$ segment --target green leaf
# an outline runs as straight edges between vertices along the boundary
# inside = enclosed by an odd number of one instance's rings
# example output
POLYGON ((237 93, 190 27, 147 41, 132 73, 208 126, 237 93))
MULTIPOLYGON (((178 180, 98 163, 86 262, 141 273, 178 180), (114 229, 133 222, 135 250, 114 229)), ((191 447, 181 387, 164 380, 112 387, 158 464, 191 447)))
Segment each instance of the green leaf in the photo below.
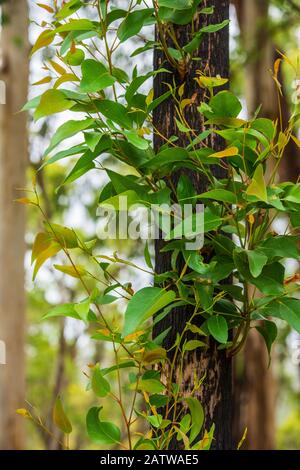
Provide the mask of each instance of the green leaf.
POLYGON ((200 402, 196 398, 190 397, 186 397, 185 400, 190 410, 192 420, 192 424, 189 437, 190 439, 190 443, 192 443, 199 435, 201 430, 204 423, 204 411, 202 406, 200 402))
POLYGON ((81 8, 82 4, 83 5, 81 1, 79 0, 70 0, 69 2, 65 3, 61 9, 60 9, 56 15, 56 18, 59 19, 63 19, 71 15, 81 8))
POLYGON ((138 133, 134 131, 125 131, 124 134, 130 143, 136 147, 140 149, 144 150, 148 149, 149 145, 149 141, 138 135, 138 133))
POLYGON ((172 302, 176 296, 173 291, 169 291, 156 287, 145 287, 134 294, 134 295, 129 302, 125 314, 125 318, 123 335, 126 336, 134 332, 148 319, 160 310, 172 302))
POLYGON ((118 298, 118 297, 113 296, 109 294, 106 294, 98 296, 92 301, 96 304, 101 305, 106 305, 111 303, 119 299, 118 298))
MULTIPOLYGON (((73 66, 77 66, 81 64, 84 61, 85 55, 84 51, 81 49, 77 48, 73 51, 69 51, 64 60, 67 64, 73 66)), ((58 87, 58 86, 56 83, 56 87, 58 87)))
MULTIPOLYGON (((170 1, 168 3, 168 7, 161 5, 158 12, 159 13, 159 17, 162 21, 182 25, 187 24, 191 22, 197 10, 197 5, 203 0, 192 0, 194 1, 189 3, 192 5, 188 8, 182 9, 175 9, 173 5, 176 2, 170 1)), ((184 4, 180 2, 180 4, 184 4)), ((185 4, 188 5, 188 3, 185 4)))
POLYGON ((274 300, 266 306, 264 306, 256 311, 266 317, 272 316, 271 317, 279 318, 285 321, 300 334, 300 300, 295 298, 286 297, 282 297, 274 300))
POLYGON ((97 103, 97 108, 101 114, 103 114, 106 118, 111 120, 116 123, 120 126, 131 130, 132 124, 132 118, 123 105, 119 103, 112 101, 104 99, 97 103))
POLYGON ((165 7, 170 8, 176 10, 183 10, 192 8, 194 3, 194 0, 158 0, 158 6, 161 7, 165 7))
POLYGON ((209 105, 212 111, 207 111, 204 113, 207 118, 214 117, 218 117, 222 118, 227 117, 232 118, 236 118, 242 110, 242 106, 240 102, 236 96, 231 92, 225 90, 218 93, 210 99, 209 105))
POLYGON ((206 208, 204 212, 204 218, 198 214, 193 214, 185 218, 176 225, 170 232, 165 235, 164 240, 170 240, 176 238, 180 238, 184 237, 189 238, 193 237, 199 234, 206 233, 213 230, 217 229, 222 223, 222 219, 216 214, 209 209, 211 208, 206 208))
POLYGON ((176 124, 177 126, 179 131, 185 133, 190 132, 191 130, 191 129, 182 124, 177 118, 175 118, 176 124))
POLYGON ((267 191, 264 176, 264 172, 263 165, 258 165, 256 169, 252 178, 252 181, 248 187, 246 191, 247 196, 248 195, 254 196, 259 200, 261 200, 265 202, 268 202, 267 191))
POLYGON ((298 260, 300 259, 300 252, 298 247, 299 241, 299 237, 286 235, 279 236, 270 236, 265 240, 258 245, 257 248, 260 252, 264 253, 268 258, 270 260, 276 259, 291 258, 298 260))
POLYGON ((73 120, 68 121, 61 125, 56 131, 51 140, 49 145, 44 154, 44 156, 48 155, 57 145, 66 139, 71 137, 77 134, 81 131, 86 129, 92 126, 95 120, 89 117, 88 119, 80 120, 79 121, 73 120))
POLYGON ((95 443, 99 445, 106 445, 119 443, 121 440, 121 432, 119 428, 114 424, 110 422, 100 421, 99 414, 102 408, 100 407, 92 407, 88 412, 86 419, 86 423, 88 435, 91 440, 95 443))
POLYGON ((179 179, 177 185, 176 191, 178 200, 180 202, 186 203, 190 203, 192 199, 196 196, 196 191, 194 187, 191 183, 190 178, 186 175, 182 174, 179 179))
POLYGON ((127 13, 128 13, 127 10, 122 9, 114 8, 107 14, 106 20, 106 24, 109 25, 118 19, 126 17, 127 13))
POLYGON ((121 211, 124 210, 126 204, 126 209, 135 204, 141 203, 141 205, 143 205, 141 199, 136 193, 136 192, 132 190, 128 190, 113 196, 105 200, 100 202, 99 205, 100 207, 111 206, 117 211, 121 211))
POLYGON ((98 132, 85 132, 84 135, 85 141, 87 145, 92 152, 94 152, 101 139, 103 136, 104 135, 98 132))
POLYGON ((53 411, 53 420, 55 424, 62 432, 66 434, 70 434, 72 431, 72 426, 68 418, 65 413, 62 403, 61 398, 58 396, 55 402, 54 408, 53 411))
POLYGON ((274 123, 270 119, 262 118, 258 118, 251 123, 251 129, 254 129, 264 134, 269 140, 270 142, 274 137, 275 131, 275 127, 274 123))
POLYGON ((237 275, 245 279, 256 286, 260 291, 267 295, 275 295, 282 294, 284 290, 283 286, 285 269, 283 265, 278 262, 275 262, 264 266, 261 273, 257 278, 253 277, 250 271, 248 257, 246 251, 237 248, 234 250, 233 257, 234 261, 237 271, 237 275))
POLYGON ((60 54, 61 56, 65 55, 68 51, 72 53, 71 48, 72 45, 75 41, 75 43, 79 43, 87 39, 97 36, 97 31, 93 30, 87 31, 83 31, 80 30, 76 31, 72 31, 67 34, 63 42, 62 43, 60 50, 60 54))
POLYGON ((131 175, 125 175, 117 173, 111 170, 106 170, 106 171, 115 190, 118 194, 121 193, 126 190, 131 190, 135 191, 135 193, 139 194, 143 194, 147 192, 148 188, 145 190, 143 186, 140 184, 136 182, 136 178, 131 175))
POLYGON ((178 147, 171 147, 161 151, 153 158, 146 163, 141 166, 141 168, 145 168, 150 169, 155 171, 163 166, 167 165, 171 165, 176 162, 179 162, 187 160, 189 156, 188 152, 184 148, 178 147))
POLYGON ((196 196, 197 198, 202 199, 210 199, 227 203, 232 204, 237 204, 237 198, 235 194, 230 191, 222 189, 214 189, 201 194, 196 196))
POLYGON ((41 100, 41 96, 43 95, 39 95, 31 99, 22 107, 22 111, 26 111, 37 108, 41 100))
POLYGON ((82 79, 80 85, 80 90, 85 93, 95 93, 103 89, 112 85, 116 82, 116 78, 109 74, 109 73, 103 64, 92 59, 88 59, 83 62, 81 66, 82 72, 82 79))
POLYGON ((268 261, 268 257, 264 255, 264 254, 257 251, 255 251, 247 250, 247 254, 249 262, 249 268, 251 273, 254 278, 257 278, 261 273, 263 268, 266 264, 268 261))
POLYGON ((78 242, 76 234, 73 230, 69 228, 59 224, 45 222, 45 227, 50 236, 56 240, 57 241, 64 247, 69 248, 75 248, 78 246, 78 242))
POLYGON ((269 361, 270 359, 271 349, 274 342, 277 336, 277 327, 275 323, 267 320, 266 319, 263 323, 258 326, 256 326, 257 331, 262 335, 266 344, 269 356, 269 361))
POLYGON ((146 264, 149 268, 153 270, 153 266, 151 257, 149 249, 148 241, 146 240, 145 244, 144 253, 144 257, 146 264))
POLYGON ((92 378, 91 381, 91 385, 94 392, 98 397, 103 397, 107 396, 110 392, 110 385, 108 381, 104 378, 100 369, 97 365, 93 370, 92 378))
POLYGON ((46 160, 44 162, 39 169, 41 169, 46 166, 55 163, 55 162, 70 156, 81 154, 86 151, 87 151, 87 147, 85 145, 81 144, 70 148, 66 150, 63 150, 54 155, 46 160))
POLYGON ((77 179, 86 173, 90 170, 95 168, 95 165, 93 161, 96 157, 95 156, 92 152, 88 151, 82 156, 79 159, 71 171, 67 176, 63 182, 62 185, 68 184, 75 181, 77 179))
POLYGON ((186 342, 183 347, 183 351, 192 351, 198 348, 202 348, 206 346, 207 345, 203 342, 198 340, 190 340, 186 342))
POLYGON ((216 24, 211 24, 207 26, 201 28, 200 31, 202 33, 214 33, 226 27, 230 22, 229 20, 224 20, 223 22, 216 24))
POLYGON ((87 19, 71 19, 69 22, 62 25, 56 28, 55 32, 59 32, 80 31, 91 31, 96 29, 97 28, 97 24, 87 19))
POLYGON ((120 41, 123 42, 135 35, 139 33, 142 28, 147 21, 153 15, 154 9, 148 8, 134 11, 127 14, 126 18, 124 20, 120 25, 117 32, 117 35, 120 41))
POLYGON ((228 339, 228 326, 226 321, 225 318, 219 315, 215 315, 208 318, 207 323, 208 329, 211 335, 219 342, 223 344, 227 343, 228 339))
POLYGON ((286 194, 284 198, 285 201, 288 201, 293 203, 298 204, 300 203, 300 188, 299 184, 290 184, 286 189, 286 194))
MULTIPOLYGON (((144 379, 139 381, 138 386, 138 390, 144 391, 148 393, 160 393, 164 391, 165 390, 165 386, 158 380, 154 379, 144 379)), ((132 388, 134 389, 136 388, 136 384, 132 384, 132 388)))
POLYGON ((79 320, 81 319, 74 307, 74 304, 66 304, 62 305, 59 305, 53 308, 42 317, 43 319, 44 320, 50 318, 63 316, 61 317, 67 317, 74 318, 79 320))
POLYGON ((50 89, 45 92, 41 97, 40 103, 39 103, 34 114, 35 121, 43 117, 62 112, 72 108, 75 104, 75 102, 67 98, 63 92, 58 90, 50 89))
POLYGON ((153 427, 158 428, 161 426, 163 420, 162 415, 158 414, 154 415, 146 416, 147 421, 153 426, 153 427))
POLYGON ((77 313, 78 314, 80 319, 86 322, 88 321, 88 317, 90 309, 91 300, 90 297, 87 297, 87 298, 80 302, 74 305, 74 308, 77 313))

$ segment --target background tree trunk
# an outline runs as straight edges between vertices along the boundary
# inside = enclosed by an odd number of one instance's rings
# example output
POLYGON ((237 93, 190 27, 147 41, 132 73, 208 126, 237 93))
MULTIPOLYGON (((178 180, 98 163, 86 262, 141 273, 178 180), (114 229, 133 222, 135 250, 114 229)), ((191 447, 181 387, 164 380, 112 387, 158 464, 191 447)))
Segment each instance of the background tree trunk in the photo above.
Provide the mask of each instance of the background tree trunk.
POLYGON ((16 409, 24 406, 24 393, 25 389, 24 364, 25 296, 24 290, 25 218, 24 207, 12 201, 21 195, 16 189, 25 187, 25 172, 28 158, 27 153, 27 118, 25 113, 18 113, 27 98, 28 70, 28 54, 27 23, 28 19, 27 2, 23 0, 6 1, 1 5, 4 24, 1 33, 1 44, 2 64, 0 74, 0 78, 6 85, 6 105, 0 105, 0 338, 6 342, 7 364, 0 367, 0 449, 24 449, 23 418, 16 415, 16 409))
MULTIPOLYGON (((243 448, 251 450, 270 450, 275 448, 275 414, 276 388, 272 370, 272 366, 268 367, 268 355, 264 341, 256 330, 251 330, 246 342, 244 350, 235 361, 235 406, 234 433, 236 441, 241 438, 246 426, 248 430, 247 435, 243 448)), ((244 78, 245 82, 245 91, 248 113, 251 118, 260 105, 262 106, 261 116, 274 120, 278 118, 278 99, 275 85, 270 72, 273 68, 274 62, 277 56, 276 48, 269 30, 269 0, 234 0, 241 34, 242 43, 246 53, 246 61, 244 78)), ((289 119, 285 114, 285 125, 289 119)))
MULTIPOLYGON (((214 422, 216 427, 215 436, 213 447, 217 449, 232 449, 232 407, 232 387, 231 360, 227 359, 224 351, 218 351, 215 341, 211 341, 209 348, 205 351, 199 349, 187 355, 185 359, 183 381, 179 384, 184 392, 193 390, 194 372, 199 379, 207 374, 203 384, 196 394, 203 406, 205 413, 205 426, 207 430, 214 422)), ((185 98, 193 98, 194 104, 187 108, 185 116, 191 127, 200 133, 203 129, 203 122, 197 110, 199 103, 204 100, 204 93, 199 87, 194 79, 197 68, 211 76, 219 74, 223 77, 229 77, 229 30, 226 28, 214 34, 205 34, 199 50, 195 51, 194 56, 202 58, 189 63, 184 77, 173 69, 174 74, 159 73, 156 77, 154 83, 154 93, 156 98, 168 90, 165 83, 173 84, 174 75, 177 84, 185 82, 185 98)), ((154 125, 166 138, 176 134, 179 138, 176 144, 183 147, 187 145, 186 135, 178 132, 175 122, 175 107, 173 99, 168 99, 154 110, 154 125)), ((168 349, 174 344, 177 332, 181 332, 191 315, 190 308, 177 308, 154 328, 154 336, 158 335, 168 327, 172 326, 164 345, 168 349)), ((207 24, 221 22, 229 17, 229 0, 203 0, 201 7, 215 6, 215 11, 213 15, 198 15, 194 25, 196 30, 207 24)), ((159 253, 163 243, 159 240, 156 244, 156 273, 162 273, 170 269, 170 257, 168 253, 159 253)), ((173 175, 173 184, 177 184, 179 176, 183 171, 188 176, 199 194, 205 190, 207 182, 198 174, 185 170, 173 175)), ((191 27, 187 26, 174 26, 178 44, 185 45, 190 39, 191 27)), ((154 54, 154 68, 168 67, 163 52, 157 49, 154 54)), ((224 144, 218 136, 214 135, 209 137, 206 143, 217 151, 222 149, 224 144)), ((155 134, 154 143, 156 152, 165 141, 155 134)), ((213 172, 218 179, 225 176, 224 172, 218 168, 214 168, 213 172)), ((173 380, 179 382, 175 372, 173 380)))

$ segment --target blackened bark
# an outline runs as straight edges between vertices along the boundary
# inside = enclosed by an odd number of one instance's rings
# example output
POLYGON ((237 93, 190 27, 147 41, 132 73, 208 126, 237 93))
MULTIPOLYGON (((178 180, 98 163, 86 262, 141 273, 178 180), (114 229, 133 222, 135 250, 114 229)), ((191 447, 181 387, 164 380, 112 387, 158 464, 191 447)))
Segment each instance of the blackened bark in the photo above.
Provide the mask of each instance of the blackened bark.
MULTIPOLYGON (((206 378, 196 395, 202 404, 205 412, 205 428, 209 430, 213 422, 216 427, 213 444, 214 449, 232 449, 232 367, 231 360, 227 359, 224 351, 218 351, 216 343, 211 339, 209 348, 205 350, 198 349, 185 356, 183 380, 180 386, 183 391, 187 393, 193 389, 194 373, 199 379, 206 374, 206 378)), ((156 76, 154 82, 154 91, 156 98, 168 90, 166 83, 173 84, 174 77, 177 84, 185 82, 185 98, 193 98, 193 104, 186 109, 185 116, 191 127, 200 133, 203 129, 204 125, 197 108, 202 101, 206 99, 205 93, 194 80, 197 69, 211 76, 229 77, 229 29, 226 28, 214 34, 204 34, 202 42, 198 50, 193 55, 200 59, 190 61, 186 68, 184 78, 182 71, 175 71, 167 64, 162 50, 156 49, 154 55, 154 70, 162 66, 171 69, 173 74, 161 73, 156 76)), ((154 110, 154 124, 161 134, 167 137, 176 135, 180 138, 175 144, 185 147, 187 143, 185 134, 179 133, 175 123, 175 106, 174 101, 171 97, 154 110)), ((168 349, 174 344, 177 332, 181 331, 192 314, 188 307, 175 308, 170 315, 156 325, 154 329, 154 337, 172 325, 172 328, 164 343, 164 347, 168 349)), ((212 0, 204 0, 201 4, 201 8, 212 6, 216 7, 213 15, 198 15, 194 23, 196 30, 208 24, 221 22, 229 17, 229 0, 216 1, 212 0)), ((170 270, 170 253, 160 253, 163 242, 159 240, 156 244, 156 272, 161 273, 170 270)), ((191 25, 185 26, 174 26, 178 43, 183 46, 191 40, 191 25)), ((207 182, 201 175, 188 170, 181 170, 188 175, 198 193, 205 191, 207 182)), ((217 151, 224 149, 224 142, 216 135, 211 135, 205 143, 217 151)), ((154 148, 158 151, 164 140, 156 134, 154 140, 154 148)), ((215 177, 222 178, 227 174, 221 169, 217 167, 212 170, 215 177)), ((176 172, 173 176, 173 183, 177 183, 180 172, 176 172)), ((175 441, 171 445, 174 449, 177 445, 175 441)), ((179 380, 175 373, 173 380, 179 380)))

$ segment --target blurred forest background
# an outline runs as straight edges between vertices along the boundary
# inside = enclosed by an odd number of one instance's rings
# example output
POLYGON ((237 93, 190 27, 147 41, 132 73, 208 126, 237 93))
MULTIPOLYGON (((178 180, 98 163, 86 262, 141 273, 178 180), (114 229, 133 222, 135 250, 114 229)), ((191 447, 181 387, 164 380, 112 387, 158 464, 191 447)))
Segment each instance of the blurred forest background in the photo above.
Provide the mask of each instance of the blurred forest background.
MULTIPOLYGON (((33 0, 1 0, 0 79, 6 88, 6 105, 2 92, 0 110, 0 340, 5 341, 7 350, 7 365, 0 365, 0 449, 59 449, 59 432, 52 425, 52 410, 57 394, 61 395, 75 431, 72 435, 71 448, 85 449, 92 448, 85 431, 85 414, 93 399, 92 394, 86 390, 85 372, 90 362, 105 364, 110 353, 91 341, 83 323, 70 319, 41 321, 42 317, 52 306, 76 300, 81 294, 79 283, 56 271, 47 262, 41 270, 37 280, 33 285, 30 262, 32 243, 41 223, 37 210, 12 202, 23 195, 19 190, 25 187, 31 188, 33 176, 41 164, 41 157, 48 144, 52 132, 61 123, 59 117, 53 117, 34 123, 31 116, 18 112, 29 97, 33 97, 38 93, 34 83, 42 79, 46 60, 53 59, 51 49, 30 59, 30 46, 36 39, 50 14, 33 0), (17 415, 15 409, 24 407, 31 409, 45 421, 48 433, 17 415)), ((280 342, 273 351, 270 368, 264 345, 256 332, 250 335, 245 350, 235 361, 235 405, 234 432, 237 444, 247 426, 249 432, 243 448, 251 449, 300 449, 300 336, 291 333, 288 327, 280 328, 280 342)), ((231 7, 231 87, 244 103, 244 116, 251 116, 261 104, 264 116, 274 119, 279 117, 277 94, 271 72, 276 60, 282 52, 296 65, 299 54, 300 32, 300 0, 233 0, 231 7)), ((74 227, 84 238, 95 239, 97 198, 105 181, 101 172, 91 172, 77 182, 62 187, 58 193, 53 190, 64 179, 65 169, 63 164, 54 164, 37 173, 37 183, 47 214, 53 221, 74 227)), ((140 241, 128 241, 122 244, 106 241, 101 243, 102 254, 110 254, 115 251, 135 261, 142 257, 143 247, 140 241)), ((288 68, 281 71, 282 94, 281 103, 282 120, 288 122, 292 91, 288 68)), ((294 181, 300 176, 300 154, 296 155, 294 146, 292 154, 287 148, 283 178, 294 181)), ((139 59, 138 72, 143 73, 152 68, 152 56, 143 55, 144 63, 139 59)), ((131 279, 139 286, 150 280, 131 273, 131 279)), ((128 50, 120 52, 119 63, 128 61, 128 50)), ((106 307, 108 316, 120 315, 111 305, 106 307)), ((127 268, 122 267, 116 274, 122 279, 127 268)), ((116 6, 127 3, 115 0, 116 6)), ((151 38, 152 31, 150 27, 147 33, 151 38)), ((291 273, 299 268, 291 266, 291 273)), ((112 408, 110 415, 112 421, 114 412, 112 408)))

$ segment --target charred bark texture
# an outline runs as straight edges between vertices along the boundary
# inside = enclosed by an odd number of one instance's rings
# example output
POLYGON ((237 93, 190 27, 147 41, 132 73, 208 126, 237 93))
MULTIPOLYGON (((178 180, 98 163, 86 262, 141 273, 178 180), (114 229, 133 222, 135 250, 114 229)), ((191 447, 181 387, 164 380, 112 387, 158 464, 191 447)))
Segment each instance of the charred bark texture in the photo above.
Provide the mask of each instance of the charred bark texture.
MULTIPOLYGON (((231 360, 226 358, 224 351, 218 351, 216 343, 211 339, 209 347, 205 350, 199 349, 185 356, 183 381, 179 384, 183 392, 189 393, 193 388, 195 373, 198 379, 206 375, 205 379, 196 396, 202 404, 205 412, 205 428, 209 429, 214 422, 216 427, 213 448, 218 449, 232 449, 231 429, 232 403, 232 369, 231 360)), ((171 70, 173 74, 161 73, 156 75, 154 82, 154 94, 156 98, 169 90, 165 83, 173 84, 173 78, 178 86, 185 81, 185 97, 193 99, 193 104, 186 109, 185 116, 191 127, 200 133, 205 126, 197 109, 200 103, 206 99, 205 91, 200 88, 194 79, 196 75, 196 70, 200 70, 211 76, 229 77, 229 30, 226 28, 214 34, 204 34, 202 42, 199 48, 193 55, 199 59, 190 61, 180 72, 173 70, 167 63, 162 50, 156 49, 154 55, 154 70, 162 66, 171 70)), ((154 110, 154 124, 161 134, 168 138, 176 134, 179 139, 176 144, 183 147, 187 145, 186 135, 178 131, 175 121, 176 115, 174 101, 171 97, 154 110)), ((154 329, 154 337, 171 326, 173 326, 164 343, 164 347, 169 348, 174 344, 177 332, 181 332, 191 315, 190 309, 185 307, 175 309, 162 321, 157 324, 154 329)), ((214 15, 198 15, 194 22, 196 30, 208 24, 219 23, 229 18, 229 0, 216 1, 212 0, 204 0, 201 4, 201 8, 215 6, 214 15)), ((188 176, 198 193, 205 191, 207 186, 207 181, 199 174, 188 170, 176 171, 172 176, 173 182, 176 186, 179 177, 183 172, 188 176)), ((159 239, 156 243, 156 273, 162 273, 171 269, 169 253, 159 253, 164 243, 159 239)), ((185 45, 191 38, 191 25, 184 26, 174 26, 178 44, 185 45)), ((205 143, 217 151, 224 149, 224 142, 216 135, 211 135, 205 143)), ((164 141, 157 133, 154 138, 155 149, 157 152, 164 141)), ((227 175, 218 167, 212 169, 215 178, 223 178, 227 175)), ((170 445, 174 448, 178 445, 174 442, 170 445)), ((174 381, 179 380, 175 373, 174 381)))

